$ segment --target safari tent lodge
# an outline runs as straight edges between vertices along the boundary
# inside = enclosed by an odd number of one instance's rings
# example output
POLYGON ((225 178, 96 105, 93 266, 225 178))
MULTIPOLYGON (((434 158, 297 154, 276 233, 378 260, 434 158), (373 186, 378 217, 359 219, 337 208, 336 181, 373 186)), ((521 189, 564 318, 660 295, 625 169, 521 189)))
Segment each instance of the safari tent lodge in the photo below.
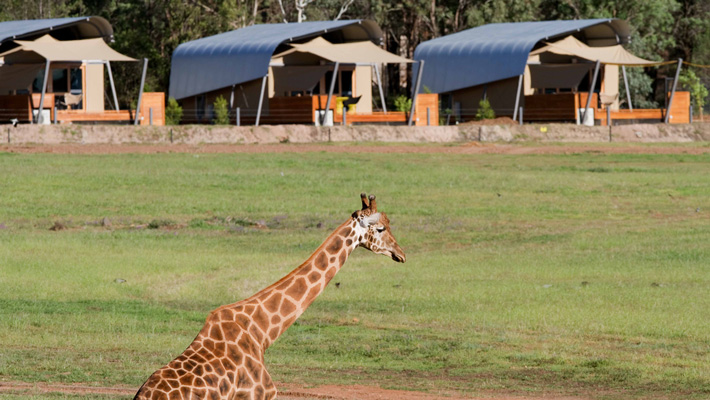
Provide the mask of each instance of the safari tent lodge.
MULTIPOLYGON (((135 62, 139 61, 117 52, 106 44, 113 40, 113 30, 109 22, 100 17, 69 18, 0 22, 0 123, 134 123, 163 125, 164 121, 164 93, 143 93, 141 85, 138 101, 140 113, 119 108, 110 62, 135 62), (110 95, 104 90, 107 77, 111 88, 110 95)), ((147 63, 143 63, 143 78, 147 63)))
MULTIPOLYGON (((376 22, 365 20, 347 20, 255 25, 182 44, 173 52, 169 95, 180 102, 184 110, 183 123, 211 123, 215 117, 214 105, 219 96, 227 101, 231 124, 305 124, 406 123, 409 114, 386 109, 380 76, 383 66, 390 64, 411 64, 411 60, 389 53, 381 47, 382 32, 376 22)), ((430 124, 439 117, 429 115, 430 124)), ((419 124, 426 124, 425 118, 419 118, 419 124)), ((435 101, 428 108, 438 109, 435 101)), ((432 100, 423 97, 420 102, 432 100)))
POLYGON ((440 94, 442 107, 457 121, 474 120, 481 99, 487 99, 497 116, 508 116, 520 122, 572 122, 603 125, 614 120, 689 123, 689 93, 671 91, 668 95, 666 109, 634 109, 627 83, 626 67, 653 67, 660 63, 639 58, 625 50, 623 45, 630 41, 630 30, 627 22, 616 19, 595 19, 591 20, 552 21, 489 24, 421 43, 416 49, 414 58, 425 66, 421 79, 421 86, 440 94), (620 109, 620 84, 626 84, 626 109, 620 109))

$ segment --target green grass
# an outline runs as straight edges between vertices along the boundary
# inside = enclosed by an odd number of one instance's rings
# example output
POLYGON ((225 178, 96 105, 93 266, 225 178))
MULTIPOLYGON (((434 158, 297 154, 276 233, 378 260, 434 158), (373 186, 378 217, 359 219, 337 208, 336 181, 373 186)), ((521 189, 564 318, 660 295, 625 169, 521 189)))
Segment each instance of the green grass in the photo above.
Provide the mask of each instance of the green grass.
MULTIPOLYGON (((100 386, 140 386, 150 373, 180 353, 196 335, 210 309, 244 298, 281 277, 305 259, 338 224, 359 206, 359 192, 374 192, 409 260, 403 266, 358 249, 335 279, 341 287, 329 286, 299 321, 266 352, 269 369, 276 382, 359 384, 437 392, 528 394, 559 393, 604 398, 710 397, 710 204, 710 155, 595 154, 524 155, 381 154, 374 145, 372 153, 89 155, 0 155, 0 381, 79 383, 100 386), (57 221, 67 229, 49 231, 57 221)), ((6 394, 2 398, 34 398, 6 394)))

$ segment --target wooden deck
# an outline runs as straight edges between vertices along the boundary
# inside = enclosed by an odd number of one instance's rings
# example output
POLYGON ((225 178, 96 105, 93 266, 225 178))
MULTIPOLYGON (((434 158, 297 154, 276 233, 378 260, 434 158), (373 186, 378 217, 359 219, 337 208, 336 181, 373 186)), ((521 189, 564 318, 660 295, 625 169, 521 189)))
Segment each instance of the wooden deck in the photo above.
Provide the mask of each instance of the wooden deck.
POLYGON ((131 123, 133 120, 133 113, 128 110, 107 110, 102 112, 92 113, 86 112, 82 110, 57 110, 57 119, 58 123, 92 122, 120 122, 131 123))
MULTIPOLYGON (((633 111, 629 110, 610 111, 610 117, 611 121, 618 120, 651 121, 664 122, 666 109, 634 109, 633 111)), ((690 123, 690 92, 676 92, 670 112, 669 122, 674 124, 685 123, 690 123)), ((605 109, 599 109, 595 111, 595 120, 600 120, 600 125, 607 126, 607 117, 605 109)))
MULTIPOLYGON (((119 123, 128 124, 133 123, 135 116, 135 110, 105 110, 101 112, 88 112, 83 109, 55 109, 55 93, 46 93, 43 108, 49 112, 51 122, 64 123, 119 123)), ((38 110, 41 94, 35 93, 31 95, 0 95, 0 123, 16 119, 20 122, 27 123, 32 122, 32 110, 38 110)), ((142 96, 140 125, 150 125, 150 110, 153 109, 153 125, 165 125, 165 96, 163 92, 146 93, 142 96)))
MULTIPOLYGON (((407 113, 396 111, 390 111, 386 114, 383 112, 375 112, 367 114, 349 113, 346 116, 346 123, 350 125, 358 123, 363 124, 386 123, 407 123, 407 113)), ((335 114, 339 121, 342 121, 342 114, 335 114)))
MULTIPOLYGON (((269 98, 268 109, 260 119, 260 124, 315 124, 317 111, 326 109, 327 98, 326 94, 316 96, 282 97, 269 98)), ((346 113, 346 125, 361 124, 376 124, 380 123, 403 124, 408 123, 408 112, 390 111, 386 113, 382 112, 363 113, 351 112, 346 113)), ((438 107, 438 94, 420 94, 417 98, 417 107, 415 111, 415 126, 427 126, 427 107, 429 110, 429 121, 431 125, 438 125, 439 116, 438 107)), ((343 120, 343 114, 336 111, 336 102, 333 98, 329 107, 333 114, 333 125, 341 125, 343 120)), ((244 115, 241 121, 244 124, 255 124, 255 116, 251 115, 244 115)))
MULTIPOLYGON (((525 104, 523 117, 525 122, 577 121, 576 111, 585 107, 587 99, 587 92, 580 93, 565 93, 525 96, 525 104)), ((665 109, 636 109, 632 111, 628 110, 610 111, 611 121, 618 120, 628 120, 662 122, 665 117, 665 109)), ((670 113, 671 113, 670 123, 690 123, 689 111, 690 103, 690 93, 678 91, 675 95, 670 113)), ((589 107, 594 111, 594 118, 602 126, 607 126, 607 112, 605 108, 598 108, 597 94, 594 93, 589 107)))

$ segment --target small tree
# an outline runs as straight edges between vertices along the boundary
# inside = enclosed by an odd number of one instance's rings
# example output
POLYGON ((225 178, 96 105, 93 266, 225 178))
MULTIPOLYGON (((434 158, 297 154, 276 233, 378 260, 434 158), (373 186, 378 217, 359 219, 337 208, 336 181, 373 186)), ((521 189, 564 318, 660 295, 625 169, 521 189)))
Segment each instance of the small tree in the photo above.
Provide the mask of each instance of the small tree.
POLYGON ((217 125, 229 125, 229 112, 226 99, 220 95, 215 99, 214 106, 214 115, 215 113, 214 123, 217 125))
POLYGON ((182 119, 183 113, 183 109, 173 97, 170 97, 168 101, 167 108, 166 106, 165 113, 166 125, 178 125, 182 119))
POLYGON ((703 120, 703 109, 705 105, 705 101, 708 96, 708 90, 702 83, 698 76, 691 70, 686 70, 679 76, 679 83, 690 91, 692 102, 699 111, 700 113, 700 120, 703 120))
POLYGON ((476 120, 491 119, 495 119, 495 113, 491 106, 489 101, 486 99, 484 99, 479 102, 479 108, 476 114, 476 120))

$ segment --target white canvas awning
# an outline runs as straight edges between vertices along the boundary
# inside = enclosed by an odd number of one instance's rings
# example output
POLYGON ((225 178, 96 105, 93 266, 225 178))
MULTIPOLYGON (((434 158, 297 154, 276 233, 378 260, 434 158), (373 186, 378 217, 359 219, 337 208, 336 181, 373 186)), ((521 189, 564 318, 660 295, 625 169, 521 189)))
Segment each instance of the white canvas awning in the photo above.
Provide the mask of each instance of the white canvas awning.
POLYGON ((581 42, 572 36, 569 36, 564 39, 553 43, 547 43, 547 45, 530 53, 530 57, 547 52, 562 55, 574 56, 591 61, 599 61, 603 64, 612 65, 635 66, 649 66, 658 65, 662 63, 646 60, 638 57, 625 50, 622 45, 609 46, 603 47, 591 47, 581 42))
POLYGON ((532 88, 577 88, 583 78, 587 76, 594 68, 594 64, 578 64, 529 64, 531 80, 530 84, 532 88))
POLYGON ((373 64, 412 63, 412 60, 390 53, 369 41, 352 42, 339 44, 334 44, 320 37, 318 37, 308 42, 301 44, 289 44, 294 48, 274 56, 273 59, 280 59, 297 52, 302 53, 309 53, 317 56, 323 59, 344 64, 373 64))
POLYGON ((137 61, 137 60, 119 53, 108 46, 104 40, 100 38, 77 40, 73 40, 61 41, 54 38, 49 35, 45 35, 33 41, 14 40, 20 46, 4 53, 0 54, 5 64, 37 63, 37 55, 45 60, 52 62, 70 62, 93 61, 137 61))
POLYGON ((293 66, 288 68, 274 68, 273 71, 275 81, 279 83, 280 90, 291 91, 311 91, 319 82, 326 72, 332 69, 330 66, 293 66))
POLYGON ((28 89, 42 68, 42 64, 31 64, 29 65, 7 65, 0 67, 0 93, 4 94, 11 90, 28 89))

